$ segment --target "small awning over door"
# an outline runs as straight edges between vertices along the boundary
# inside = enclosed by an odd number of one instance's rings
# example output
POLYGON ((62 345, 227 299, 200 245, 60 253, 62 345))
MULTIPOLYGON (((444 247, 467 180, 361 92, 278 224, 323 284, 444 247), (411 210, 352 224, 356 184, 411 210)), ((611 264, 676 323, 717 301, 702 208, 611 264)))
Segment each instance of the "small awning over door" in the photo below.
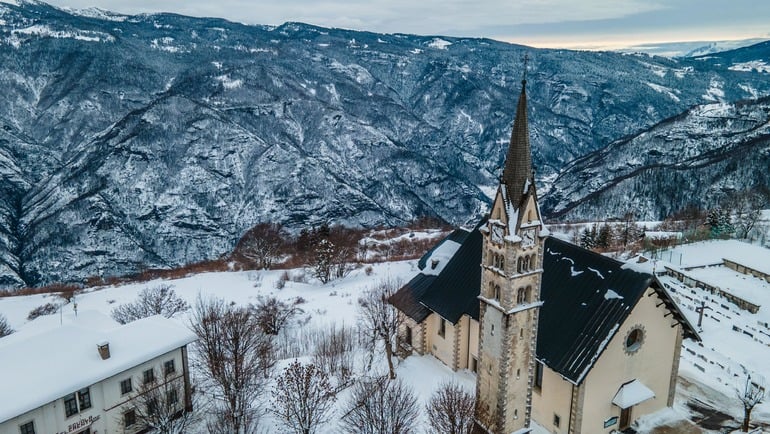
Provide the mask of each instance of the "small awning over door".
POLYGON ((612 403, 623 409, 628 408, 655 397, 655 393, 640 381, 636 379, 621 386, 612 401, 612 403))

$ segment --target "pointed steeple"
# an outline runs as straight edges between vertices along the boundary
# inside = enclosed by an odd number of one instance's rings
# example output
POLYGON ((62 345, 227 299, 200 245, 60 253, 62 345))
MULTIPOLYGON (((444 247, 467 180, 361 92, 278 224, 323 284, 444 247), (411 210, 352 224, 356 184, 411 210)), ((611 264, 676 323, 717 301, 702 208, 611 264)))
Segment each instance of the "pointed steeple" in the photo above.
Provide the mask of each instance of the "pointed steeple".
POLYGON ((534 183, 532 167, 527 115, 526 78, 522 82, 522 88, 519 100, 508 152, 506 158, 501 181, 505 189, 508 205, 515 209, 519 209, 525 196, 534 188, 534 183))

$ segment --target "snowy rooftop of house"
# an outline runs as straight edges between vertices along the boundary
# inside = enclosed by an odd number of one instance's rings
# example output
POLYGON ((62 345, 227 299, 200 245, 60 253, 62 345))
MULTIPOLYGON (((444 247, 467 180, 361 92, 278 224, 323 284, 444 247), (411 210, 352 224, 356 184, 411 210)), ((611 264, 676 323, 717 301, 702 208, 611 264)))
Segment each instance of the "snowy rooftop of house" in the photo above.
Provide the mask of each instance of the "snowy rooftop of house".
POLYGON ((15 333, 0 340, 0 397, 0 423, 86 387, 197 340, 196 335, 175 321, 158 316, 141 319, 125 325, 120 325, 99 312, 82 312, 78 318, 70 323, 58 326, 58 315, 51 316, 43 321, 57 320, 54 328, 36 327, 15 333), (103 341, 109 342, 110 358, 102 361, 96 346, 103 341))
POLYGON ((724 258, 770 274, 770 249, 736 240, 712 240, 682 245, 660 252, 658 259, 669 262, 674 265, 683 268, 699 267, 709 265, 722 264, 724 258))

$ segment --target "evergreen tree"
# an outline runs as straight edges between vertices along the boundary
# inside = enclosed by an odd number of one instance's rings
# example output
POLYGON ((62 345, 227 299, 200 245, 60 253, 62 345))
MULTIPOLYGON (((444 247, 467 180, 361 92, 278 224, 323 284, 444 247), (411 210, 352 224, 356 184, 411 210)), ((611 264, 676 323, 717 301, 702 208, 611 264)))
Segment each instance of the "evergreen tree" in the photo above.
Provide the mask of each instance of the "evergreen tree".
POLYGON ((580 238, 580 246, 587 249, 591 249, 595 247, 595 240, 594 236, 590 230, 586 227, 583 231, 580 238))
POLYGON ((601 226, 595 239, 595 243, 596 247, 605 249, 610 247, 611 242, 612 238, 612 230, 609 225, 605 223, 601 226))

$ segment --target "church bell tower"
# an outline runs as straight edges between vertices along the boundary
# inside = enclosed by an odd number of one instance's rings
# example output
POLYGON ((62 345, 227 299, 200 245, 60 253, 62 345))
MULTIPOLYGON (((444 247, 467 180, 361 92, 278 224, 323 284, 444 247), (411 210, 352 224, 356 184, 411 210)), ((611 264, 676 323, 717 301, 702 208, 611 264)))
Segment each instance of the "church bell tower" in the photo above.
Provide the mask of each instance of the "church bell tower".
POLYGON ((509 147, 503 171, 487 225, 481 229, 484 236, 483 242, 480 302, 479 361, 477 379, 474 433, 505 434, 529 432, 539 308, 542 304, 540 300, 544 230, 538 206, 532 167, 527 117, 526 78, 522 86, 509 147))

